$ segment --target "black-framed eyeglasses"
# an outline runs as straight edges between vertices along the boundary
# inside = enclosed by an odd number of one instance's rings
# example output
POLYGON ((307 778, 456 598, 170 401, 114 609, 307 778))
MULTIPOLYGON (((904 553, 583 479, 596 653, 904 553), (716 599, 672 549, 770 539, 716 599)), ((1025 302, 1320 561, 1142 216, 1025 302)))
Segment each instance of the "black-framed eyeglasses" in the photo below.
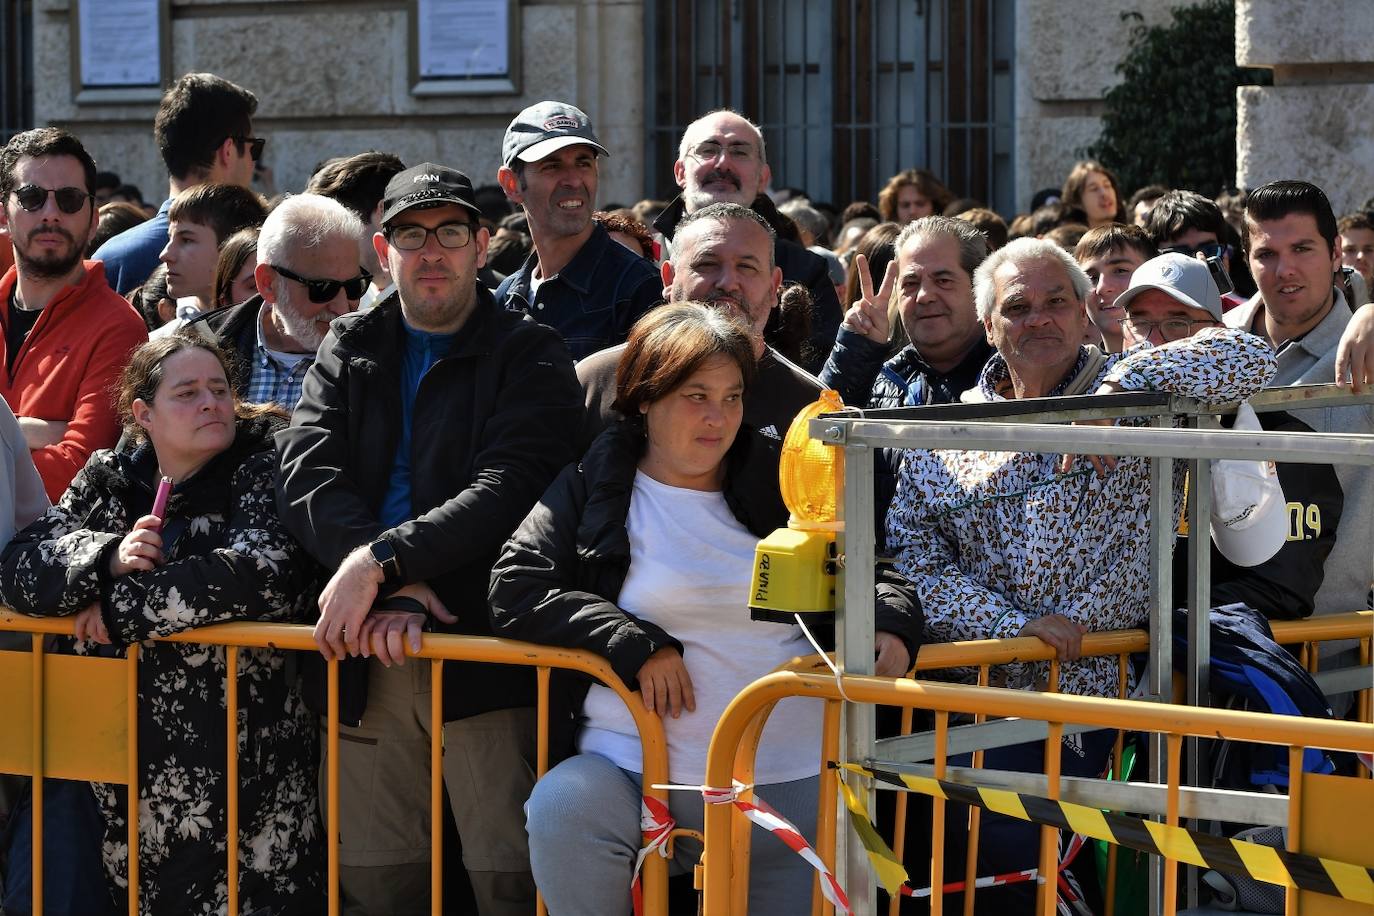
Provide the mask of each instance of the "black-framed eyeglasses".
POLYGON ((1129 318, 1119 319, 1120 326, 1138 339, 1145 340, 1158 328, 1164 340, 1169 341, 1181 340, 1192 335, 1195 326, 1214 327, 1220 323, 1213 319, 1195 320, 1180 318, 1166 319, 1162 321, 1148 321, 1129 318))
POLYGON ((28 184, 15 189, 13 194, 20 207, 29 212, 37 212, 45 206, 49 194, 53 195, 59 209, 64 213, 73 214, 80 212, 85 206, 88 200, 93 200, 94 196, 84 190, 74 187, 66 187, 51 189, 32 184, 28 184))
POLYGON ((373 278, 364 270, 357 277, 347 280, 323 279, 314 279, 303 277, 287 269, 271 264, 273 270, 285 278, 302 284, 306 289, 309 300, 316 304, 324 304, 333 301, 341 288, 349 301, 359 301, 373 278))
POLYGON ((1189 257, 1194 257, 1200 253, 1206 258, 1219 258, 1229 255, 1231 250, 1229 245, 1213 241, 1207 241, 1194 246, 1180 244, 1162 247, 1161 253, 1176 253, 1185 255, 1189 257))
POLYGON ((247 144, 250 157, 253 162, 259 162, 263 154, 266 142, 266 138, 253 137, 249 136, 231 136, 232 139, 241 146, 247 144))
POLYGON ((384 234, 390 244, 401 250, 418 250, 424 247, 430 234, 435 236, 440 246, 446 249, 459 249, 464 247, 470 242, 475 229, 471 223, 463 222, 451 222, 432 228, 412 224, 394 225, 386 228, 384 234))

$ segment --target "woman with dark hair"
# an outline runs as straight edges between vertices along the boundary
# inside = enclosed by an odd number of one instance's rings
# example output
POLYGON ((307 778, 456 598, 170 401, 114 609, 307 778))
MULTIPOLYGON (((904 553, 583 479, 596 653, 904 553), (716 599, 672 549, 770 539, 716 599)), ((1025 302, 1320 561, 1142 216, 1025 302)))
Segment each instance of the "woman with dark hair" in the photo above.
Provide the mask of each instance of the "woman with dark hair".
POLYGON ((953 201, 954 195, 943 183, 930 172, 924 169, 908 169, 893 176, 879 194, 878 207, 884 221, 895 222, 902 225, 920 217, 942 214, 947 206, 953 201))
MULTIPOLYGON (((723 312, 693 303, 654 308, 633 327, 618 368, 616 409, 628 418, 602 432, 581 462, 566 468, 510 539, 493 571, 490 598, 494 627, 500 635, 597 652, 664 722, 671 782, 700 786, 711 732, 724 707, 744 686, 798 654, 811 651, 799 627, 751 621, 746 604, 757 540, 787 520, 776 482, 777 463, 747 456, 773 444, 741 425, 743 399, 756 371, 749 329, 723 312)), ((631 873, 640 845, 641 745, 631 716, 611 689, 568 679, 550 692, 569 706, 550 718, 566 743, 575 722, 581 726, 576 752, 539 780, 527 806, 532 869, 551 911, 565 916, 629 914, 631 873)), ((807 834, 815 833, 821 704, 791 698, 778 704, 763 734, 757 757, 757 794, 807 834)), ((749 913, 792 914, 810 909, 811 868, 788 848, 758 830, 753 844, 749 913)), ((879 593, 878 671, 891 677, 904 672, 918 640, 918 614, 879 593)), ((673 792, 668 807, 678 826, 701 829, 704 808, 700 794, 673 792)), ((675 846, 676 865, 689 869, 701 847, 684 837, 675 846)))
POLYGON ((1118 182, 1114 174, 1099 162, 1092 160, 1084 160, 1075 164, 1064 184, 1060 200, 1065 207, 1083 212, 1086 216, 1088 228, 1095 228, 1115 222, 1126 223, 1126 210, 1118 182))
POLYGON ((130 291, 127 298, 143 318, 150 332, 155 331, 176 318, 176 300, 171 297, 167 287, 167 265, 160 263, 153 271, 142 285, 130 291))
MULTIPOLYGON (((238 784, 225 785, 226 649, 146 640, 229 620, 306 621, 313 602, 312 564, 276 517, 274 431, 285 422, 274 409, 236 404, 223 353, 195 335, 175 334, 147 342, 135 350, 120 382, 117 400, 130 448, 95 452, 56 506, 17 535, 0 558, 0 589, 4 602, 25 615, 76 617, 76 654, 120 654, 131 644, 142 643, 138 672, 139 868, 142 915, 217 912, 227 908, 225 800, 232 791, 238 798, 240 911, 300 914, 320 912, 323 862, 316 782, 316 724, 294 687, 285 652, 269 649, 238 649, 238 784), (161 479, 170 479, 170 495, 160 516, 152 513, 161 479)), ((125 786, 91 783, 105 822, 104 862, 112 896, 120 901, 129 880, 125 786)))
POLYGON ((220 309, 240 304, 257 293, 254 273, 257 262, 257 246, 260 227, 250 227, 235 232, 221 244, 214 274, 214 308, 220 309))

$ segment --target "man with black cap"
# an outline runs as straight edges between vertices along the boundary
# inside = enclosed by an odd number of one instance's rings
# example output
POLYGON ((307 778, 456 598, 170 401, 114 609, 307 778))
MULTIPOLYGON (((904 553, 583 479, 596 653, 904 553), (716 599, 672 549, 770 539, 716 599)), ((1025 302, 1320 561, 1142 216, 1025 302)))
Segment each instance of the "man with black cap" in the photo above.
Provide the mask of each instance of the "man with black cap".
MULTIPOLYGON (((324 660, 344 659, 340 669, 341 886, 346 912, 399 914, 429 912, 429 665, 401 666, 427 624, 449 632, 490 635, 486 582, 499 549, 572 454, 581 408, 580 392, 566 348, 555 333, 523 315, 502 310, 476 279, 489 243, 466 174, 428 162, 398 174, 387 184, 376 248, 398 289, 373 309, 336 320, 321 346, 289 428, 280 433, 279 510, 294 534, 332 574, 321 595, 316 640, 324 660)), ((444 779, 481 914, 530 913, 534 903, 522 809, 532 785, 535 756, 535 682, 531 669, 449 663, 444 680, 444 779)), ((323 683, 324 666, 315 660, 306 676, 323 683)))
POLYGON ((604 228, 592 218, 598 184, 598 156, 610 155, 598 141, 586 113, 569 104, 545 100, 523 110, 507 127, 497 179, 509 199, 524 208, 534 249, 522 267, 507 278, 496 291, 496 301, 511 310, 524 312, 560 332, 575 360, 626 340, 633 322, 659 301, 661 288, 653 264, 614 242, 604 228))

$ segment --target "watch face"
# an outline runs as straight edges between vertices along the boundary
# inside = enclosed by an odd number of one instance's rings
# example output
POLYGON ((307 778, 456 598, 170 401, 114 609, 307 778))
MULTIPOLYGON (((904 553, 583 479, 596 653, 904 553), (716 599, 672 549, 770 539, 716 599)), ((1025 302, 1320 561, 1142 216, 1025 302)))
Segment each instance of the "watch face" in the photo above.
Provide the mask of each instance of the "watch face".
POLYGON ((384 573, 389 575, 395 572, 395 551, 387 541, 378 540, 370 545, 370 550, 374 560, 382 569, 384 573))

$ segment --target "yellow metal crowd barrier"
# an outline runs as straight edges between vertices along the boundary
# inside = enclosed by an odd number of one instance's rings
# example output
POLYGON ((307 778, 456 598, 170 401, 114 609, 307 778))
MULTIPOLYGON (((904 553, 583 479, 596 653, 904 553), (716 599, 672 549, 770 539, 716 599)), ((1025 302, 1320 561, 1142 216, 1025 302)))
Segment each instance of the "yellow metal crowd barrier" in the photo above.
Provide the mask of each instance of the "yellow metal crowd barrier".
MULTIPOLYGON (((73 618, 29 618, 0 609, 0 631, 32 633, 32 652, 0 651, 0 692, 11 712, 0 748, 0 772, 128 785, 129 913, 138 914, 137 691, 138 646, 130 646, 127 658, 111 659, 47 654, 43 645, 45 635, 72 635, 73 618)), ((668 781, 666 746, 660 718, 646 711, 637 693, 630 692, 604 659, 591 653, 493 638, 424 634, 418 657, 432 664, 432 715, 441 722, 443 662, 466 661, 535 667, 538 687, 537 775, 542 778, 548 768, 549 683, 551 669, 566 669, 590 675, 617 693, 632 714, 642 740, 644 793, 666 800, 666 791, 651 787, 668 781)), ((230 623, 210 626, 166 637, 163 641, 225 646, 228 681, 235 681, 238 648, 317 651, 309 626, 259 623, 230 623)), ((337 916, 339 874, 338 661, 328 666, 326 818, 328 913, 337 916)), ((431 728, 431 781, 432 913, 441 913, 443 799, 441 727, 431 728)), ((645 916, 665 916, 667 909, 667 861, 650 855, 642 869, 645 916)), ((33 914, 42 916, 42 779, 33 778, 33 914)), ((238 834, 236 798, 229 792, 227 814, 228 914, 237 915, 238 834)), ((237 785, 237 691, 227 690, 227 785, 237 785)))
MULTIPOLYGON (((731 777, 748 785, 758 740, 773 705, 787 696, 813 696, 825 700, 816 848, 825 864, 834 868, 839 773, 827 763, 839 760, 839 726, 843 695, 855 701, 902 707, 902 735, 911 734, 913 709, 935 713, 937 778, 944 773, 950 713, 971 716, 975 722, 1012 716, 1051 723, 1045 763, 1051 797, 1057 797, 1059 741, 1057 732, 1066 722, 1117 729, 1113 776, 1119 781, 1123 731, 1154 732, 1171 736, 1169 799, 1176 824, 1179 780, 1177 744, 1185 737, 1227 738, 1288 746, 1300 757, 1303 746, 1366 752, 1374 745, 1374 730, 1370 729, 1374 685, 1358 693, 1356 724, 1126 701, 1124 672, 1130 655, 1148 650, 1148 635, 1142 630, 1089 633, 1082 641, 1083 656, 1118 656, 1123 694, 1116 700, 1057 696, 1058 668, 1052 648, 1036 637, 923 645, 912 668, 915 676, 952 668, 976 668, 979 687, 899 679, 843 677, 843 692, 834 676, 818 657, 799 659, 745 689, 726 711, 712 739, 706 779, 708 785, 729 785, 731 777), (1047 694, 988 687, 992 667, 1001 664, 1035 661, 1050 663, 1047 694)), ((723 806, 707 806, 706 909, 708 916, 747 913, 748 829, 723 806), (730 847, 730 858, 711 857, 711 850, 730 847)), ((1319 643, 1357 639, 1361 666, 1369 664, 1374 633, 1374 611, 1361 611, 1301 620, 1270 622, 1277 643, 1296 648, 1309 670, 1315 671, 1319 643)), ((931 912, 942 907, 944 801, 934 805, 931 912)), ((973 913, 979 808, 970 807, 963 913, 973 913)), ((893 847, 899 859, 903 851, 906 793, 899 793, 893 847)), ((1108 916, 1114 908, 1117 846, 1109 846, 1106 903, 1108 916)), ((1175 913, 1173 869, 1166 872, 1166 913, 1175 913)), ((1054 912, 1054 881, 1042 883, 1041 905, 1054 912)), ((817 893, 813 895, 813 915, 834 912, 817 893)), ((1051 850, 1042 849, 1041 874, 1052 871, 1051 850)), ((1297 837, 1298 805, 1290 807, 1292 837, 1297 837)), ((972 768, 982 768, 983 751, 975 751, 972 768)), ((1053 828, 1042 829, 1042 845, 1052 841, 1053 828)), ((901 902, 894 898, 889 912, 896 915, 901 902)))
MULTIPOLYGON (((853 701, 902 707, 902 734, 911 734, 913 709, 936 715, 936 778, 944 775, 949 715, 959 713, 979 721, 1010 716, 1051 722, 1046 764, 1050 797, 1057 797, 1059 729, 1066 723, 1163 733, 1175 740, 1192 736, 1374 752, 1374 731, 1353 724, 1104 699, 1057 696, 1058 667, 1051 648, 1035 638, 924 645, 914 664, 915 676, 953 667, 978 670, 978 688, 904 679, 844 677, 843 693, 853 701), (988 687, 993 666, 1015 661, 1049 661, 1049 694, 988 687)), ((27 618, 0 609, 0 631, 32 633, 32 652, 0 651, 0 687, 12 711, 7 743, 0 747, 0 772, 126 784, 129 792, 129 907, 138 913, 137 696, 138 646, 120 660, 44 653, 45 635, 71 635, 71 618, 27 618)), ((812 696, 825 700, 816 849, 827 864, 834 867, 839 773, 826 763, 838 760, 842 696, 836 680, 818 658, 800 659, 754 684, 735 699, 717 726, 708 757, 707 785, 751 784, 756 746, 775 702, 788 696, 812 696)), ((635 719, 644 746, 644 792, 663 800, 667 792, 650 787, 667 782, 666 746, 661 723, 623 684, 603 659, 590 653, 492 638, 426 634, 417 657, 430 661, 433 671, 432 715, 441 716, 443 662, 455 660, 534 666, 538 685, 538 776, 548 770, 548 700, 550 671, 556 667, 586 673, 617 692, 635 719)), ((747 912, 750 824, 724 806, 706 806, 705 903, 708 916, 747 912)), ((235 622, 172 635, 164 640, 226 647, 227 679, 235 679, 239 647, 316 651, 309 626, 235 622)), ((1306 665, 1315 671, 1319 642, 1358 639, 1361 664, 1369 664, 1374 612, 1363 612, 1272 624, 1277 642, 1299 647, 1306 665)), ((338 662, 329 663, 326 796, 329 914, 338 913, 338 662)), ((433 729, 431 743, 432 908, 438 914, 442 906, 442 779, 440 729, 433 729)), ((1117 656, 1124 675, 1129 655, 1149 649, 1143 630, 1087 634, 1083 655, 1117 656)), ((666 915, 667 860, 653 855, 644 861, 644 913, 650 916, 666 915)), ((42 911, 42 784, 33 784, 33 913, 42 911)), ((231 792, 226 813, 229 913, 237 913, 237 804, 231 792)), ((943 875, 943 801, 935 801, 933 876, 943 875)), ((966 879, 972 888, 978 832, 978 808, 971 808, 966 879)), ((1178 770, 1174 754, 1169 775, 1170 823, 1177 822, 1178 770)), ((230 785, 237 782, 237 742, 229 739, 225 771, 230 785)), ((1356 705, 1359 723, 1371 723, 1371 690, 1363 690, 1356 705)), ((900 793, 894 849, 901 856, 906 796, 900 793)), ((227 691, 226 727, 232 735, 237 719, 237 692, 227 691)), ((1116 847, 1110 849, 1107 906, 1112 907, 1116 847)), ((932 912, 942 903, 940 880, 931 889, 932 912)), ((1044 883, 1041 897, 1053 903, 1054 882, 1044 883)), ((831 910, 816 893, 813 914, 831 910)), ((974 893, 964 898, 964 913, 972 912, 974 893)), ((982 767, 982 751, 977 751, 972 766, 982 767)))

